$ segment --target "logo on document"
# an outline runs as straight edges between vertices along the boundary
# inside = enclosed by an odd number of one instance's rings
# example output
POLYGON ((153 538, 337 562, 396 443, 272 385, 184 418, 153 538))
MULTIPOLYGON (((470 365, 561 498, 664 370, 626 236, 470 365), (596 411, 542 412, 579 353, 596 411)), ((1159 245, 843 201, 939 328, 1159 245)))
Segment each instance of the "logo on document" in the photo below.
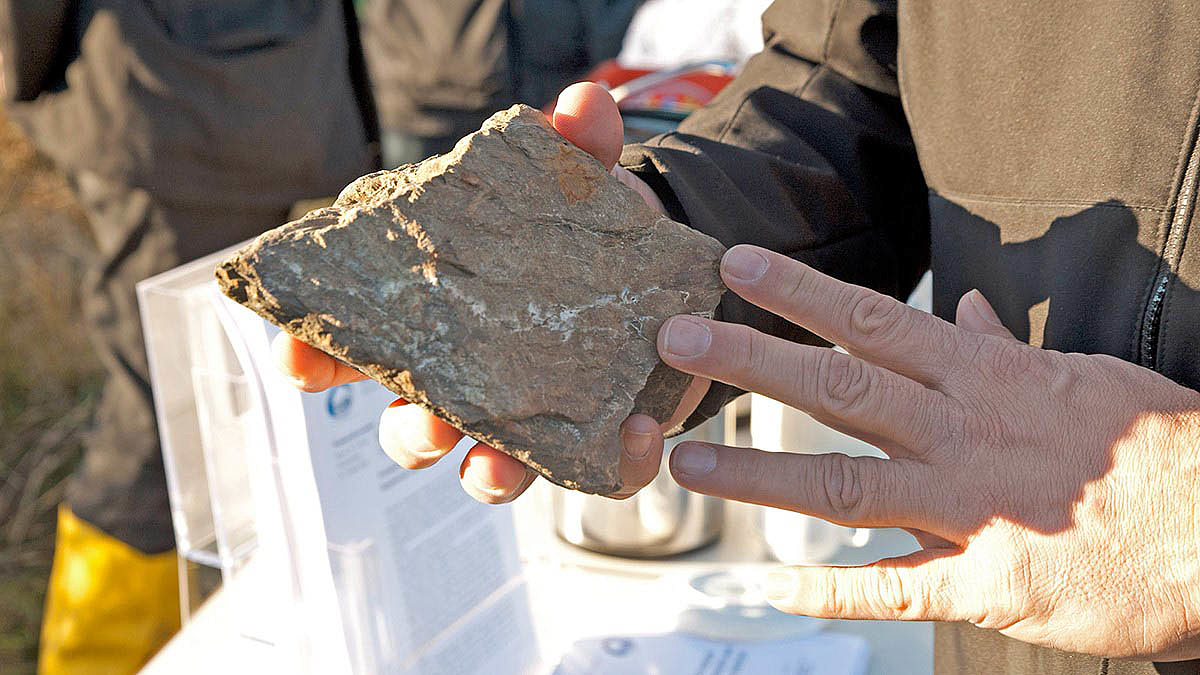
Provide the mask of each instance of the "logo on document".
POLYGON ((329 390, 326 399, 326 408, 330 417, 335 418, 339 417, 348 412, 352 404, 353 395, 351 385, 342 385, 329 390))
POLYGON ((601 649, 609 655, 616 657, 623 657, 628 655, 634 648, 634 644, 632 640, 627 638, 613 637, 603 639, 601 643, 601 649))

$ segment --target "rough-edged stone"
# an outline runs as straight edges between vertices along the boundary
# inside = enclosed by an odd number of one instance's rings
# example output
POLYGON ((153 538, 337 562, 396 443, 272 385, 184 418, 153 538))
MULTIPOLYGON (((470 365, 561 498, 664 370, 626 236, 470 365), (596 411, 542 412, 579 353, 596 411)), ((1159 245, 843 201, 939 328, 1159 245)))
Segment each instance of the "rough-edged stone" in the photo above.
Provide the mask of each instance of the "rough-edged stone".
POLYGON ((514 456, 562 486, 603 494, 620 490, 618 426, 633 411, 665 420, 675 408, 690 378, 661 364, 654 343, 664 319, 679 312, 710 316, 724 291, 717 270, 724 249, 717 241, 656 213, 594 159, 556 134, 540 112, 522 105, 496 114, 445 156, 363 177, 347 187, 334 204, 264 234, 216 270, 223 291, 305 342, 353 365, 399 395, 430 410, 469 435, 514 456))

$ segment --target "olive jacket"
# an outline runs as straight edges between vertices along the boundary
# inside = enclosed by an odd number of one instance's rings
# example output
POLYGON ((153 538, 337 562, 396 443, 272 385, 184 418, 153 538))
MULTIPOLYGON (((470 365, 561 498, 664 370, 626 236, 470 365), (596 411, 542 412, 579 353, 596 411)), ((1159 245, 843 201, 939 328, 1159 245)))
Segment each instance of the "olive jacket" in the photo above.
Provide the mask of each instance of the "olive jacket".
MULTIPOLYGON (((1200 243, 1189 237, 1200 170, 1197 130, 1200 101, 1200 1, 1099 3, 1082 0, 778 0, 764 15, 765 48, 712 104, 685 121, 677 131, 625 149, 621 163, 652 184, 674 216, 728 244, 750 242, 778 250, 840 278, 904 298, 928 266, 934 270, 934 313, 952 320, 958 298, 973 287, 981 290, 1016 336, 1037 346, 1066 351, 1109 354, 1152 368, 1185 386, 1200 389, 1200 243)), ((1198 672, 1200 662, 1159 664, 1113 661, 1033 647, 969 625, 938 625, 936 632, 936 671, 944 673, 1109 673, 1198 672)), ((810 343, 812 336, 732 296, 722 302, 722 317, 810 343)), ((702 402, 698 416, 710 415, 734 393, 721 385, 702 402)))

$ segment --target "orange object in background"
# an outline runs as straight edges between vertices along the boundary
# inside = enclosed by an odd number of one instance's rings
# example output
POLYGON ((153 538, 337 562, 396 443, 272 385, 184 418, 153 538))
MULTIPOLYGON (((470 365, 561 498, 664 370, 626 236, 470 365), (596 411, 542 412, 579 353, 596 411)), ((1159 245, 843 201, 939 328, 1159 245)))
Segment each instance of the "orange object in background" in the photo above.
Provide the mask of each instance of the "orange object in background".
POLYGON ((737 71, 731 62, 713 61, 685 65, 675 69, 659 71, 623 67, 611 60, 602 63, 588 75, 587 79, 607 87, 623 112, 669 114, 685 116, 705 105, 735 77, 737 71))

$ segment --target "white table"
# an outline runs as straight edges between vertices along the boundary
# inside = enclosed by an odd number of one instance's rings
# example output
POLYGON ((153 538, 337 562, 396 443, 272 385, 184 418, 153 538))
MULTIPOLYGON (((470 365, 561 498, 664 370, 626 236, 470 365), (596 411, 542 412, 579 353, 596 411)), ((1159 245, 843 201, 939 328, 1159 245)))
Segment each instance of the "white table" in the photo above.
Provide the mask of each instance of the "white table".
MULTIPOLYGON (((667 592, 673 580, 708 571, 732 567, 764 573, 776 564, 770 561, 754 525, 755 507, 728 503, 723 534, 719 542, 702 550, 664 560, 632 560, 588 552, 561 541, 552 533, 548 487, 539 487, 523 498, 515 511, 535 625, 543 655, 549 660, 580 638, 599 635, 665 632, 671 630, 677 617, 667 592)), ((241 635, 233 628, 241 594, 254 583, 252 574, 217 592, 182 631, 142 671, 150 675, 276 672, 280 661, 278 647, 241 635)), ((871 675, 923 675, 932 672, 932 625, 925 623, 822 621, 822 629, 860 635, 872 645, 871 675)), ((841 549, 833 562, 840 564, 861 563, 914 550, 915 541, 900 530, 875 530, 867 547, 841 549)), ((814 620, 797 618, 798 623, 814 620)))
MULTIPOLYGON (((664 589, 673 580, 717 569, 733 567, 762 574, 779 564, 771 560, 754 524, 758 507, 727 502, 724 531, 717 543, 699 551, 661 560, 634 560, 584 551, 555 537, 549 528, 547 485, 524 497, 516 512, 523 553, 532 572, 529 585, 536 626, 547 655, 585 635, 664 632, 672 629, 675 617, 664 589)), ((821 629, 854 634, 865 638, 872 645, 871 675, 924 675, 932 672, 933 631, 931 623, 821 620, 821 629)), ((861 548, 842 547, 830 563, 834 564, 860 564, 916 550, 916 540, 901 530, 885 529, 873 531, 869 543, 861 548)), ((812 623, 813 619, 797 618, 797 622, 812 623)))

